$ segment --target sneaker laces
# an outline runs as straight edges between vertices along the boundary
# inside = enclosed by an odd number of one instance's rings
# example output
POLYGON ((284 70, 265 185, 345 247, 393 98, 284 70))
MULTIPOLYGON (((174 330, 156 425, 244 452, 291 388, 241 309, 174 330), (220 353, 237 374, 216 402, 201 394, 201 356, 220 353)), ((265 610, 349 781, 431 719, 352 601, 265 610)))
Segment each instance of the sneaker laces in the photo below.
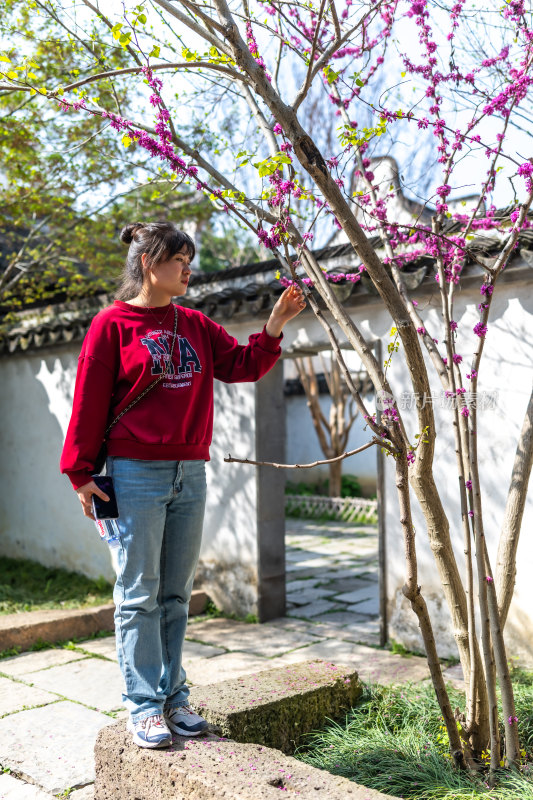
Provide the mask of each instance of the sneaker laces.
POLYGON ((162 715, 153 715, 148 717, 147 717, 140 721, 140 724, 143 729, 147 728, 149 724, 155 726, 164 727, 164 723, 162 715))

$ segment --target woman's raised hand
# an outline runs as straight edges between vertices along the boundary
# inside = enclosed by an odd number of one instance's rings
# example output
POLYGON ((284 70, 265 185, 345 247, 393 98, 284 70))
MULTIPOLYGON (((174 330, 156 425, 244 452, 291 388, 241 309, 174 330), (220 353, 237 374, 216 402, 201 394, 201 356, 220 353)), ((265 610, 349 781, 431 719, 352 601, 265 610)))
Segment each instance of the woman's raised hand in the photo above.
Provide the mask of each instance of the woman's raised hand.
POLYGON ((266 326, 266 331, 268 335, 277 338, 279 337, 284 326, 288 321, 295 317, 305 308, 306 304, 302 290, 298 286, 293 284, 284 291, 277 301, 272 311, 266 326))
POLYGON ((92 509, 92 494, 96 495, 106 502, 110 499, 108 495, 99 488, 96 483, 92 480, 76 490, 77 494, 82 506, 84 515, 95 521, 92 509))

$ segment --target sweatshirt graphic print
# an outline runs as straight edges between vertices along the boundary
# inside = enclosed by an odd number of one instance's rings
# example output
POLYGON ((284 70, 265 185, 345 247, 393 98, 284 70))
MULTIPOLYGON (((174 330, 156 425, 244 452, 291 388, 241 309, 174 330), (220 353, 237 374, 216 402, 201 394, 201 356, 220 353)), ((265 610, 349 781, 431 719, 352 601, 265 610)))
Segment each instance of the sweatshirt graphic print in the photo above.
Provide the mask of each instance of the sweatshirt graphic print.
POLYGON ((215 378, 228 383, 258 380, 274 365, 281 352, 280 340, 269 336, 264 330, 251 336, 247 345, 241 345, 220 326, 198 311, 177 306, 178 322, 173 357, 170 364, 174 317, 173 306, 151 309, 117 301, 95 316, 84 341, 78 364, 72 414, 60 462, 61 471, 67 474, 75 489, 91 481, 94 463, 109 423, 168 368, 165 377, 112 427, 107 442, 109 455, 150 460, 175 460, 208 459, 213 427, 213 382, 215 378))

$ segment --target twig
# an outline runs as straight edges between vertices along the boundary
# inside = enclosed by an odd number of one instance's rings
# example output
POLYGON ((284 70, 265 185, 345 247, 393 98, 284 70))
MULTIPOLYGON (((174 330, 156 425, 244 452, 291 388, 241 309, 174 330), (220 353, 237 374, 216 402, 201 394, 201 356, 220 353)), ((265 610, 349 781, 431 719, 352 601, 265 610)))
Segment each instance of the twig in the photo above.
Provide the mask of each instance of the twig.
POLYGON ((240 463, 259 466, 269 466, 280 469, 310 468, 321 465, 328 464, 339 461, 359 453, 375 445, 387 446, 383 443, 376 439, 373 440, 354 450, 342 454, 336 457, 324 460, 318 460, 314 462, 306 464, 281 464, 272 462, 258 461, 234 458, 228 453, 228 457, 224 458, 224 462, 229 463, 240 463))

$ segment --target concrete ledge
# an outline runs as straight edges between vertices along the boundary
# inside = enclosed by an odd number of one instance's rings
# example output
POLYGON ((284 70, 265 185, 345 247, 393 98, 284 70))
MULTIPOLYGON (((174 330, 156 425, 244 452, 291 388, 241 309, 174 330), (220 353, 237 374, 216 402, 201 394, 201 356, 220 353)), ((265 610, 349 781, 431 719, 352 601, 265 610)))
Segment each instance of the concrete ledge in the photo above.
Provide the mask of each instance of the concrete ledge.
MULTIPOLYGON (((114 631, 114 604, 104 605, 71 610, 56 609, 0 615, 0 651, 18 646, 22 651, 27 650, 40 640, 52 643, 77 638, 87 638, 100 631, 114 631)), ((189 608, 190 617, 204 613, 209 597, 203 590, 197 590, 192 593, 189 608)))
POLYGON ((205 591, 201 590, 193 590, 190 601, 189 606, 189 615, 190 617, 199 615, 203 614, 206 609, 209 598, 205 591))
POLYGON ((303 799, 319 797, 329 800, 391 800, 390 796, 359 786, 351 781, 304 764, 265 743, 274 744, 285 751, 293 751, 297 740, 305 733, 322 726, 328 717, 334 717, 351 707, 361 692, 356 672, 324 661, 311 661, 258 673, 222 683, 191 689, 191 701, 208 720, 239 741, 217 736, 212 732, 197 739, 175 737, 171 748, 158 751, 144 750, 134 745, 123 721, 100 730, 95 747, 95 800, 210 800, 267 800, 279 797, 279 790, 293 791, 303 799))
POLYGON ((352 706, 363 691, 355 671, 323 661, 315 660, 268 670, 211 685, 191 687, 190 702, 217 730, 223 736, 239 742, 252 742, 278 748, 286 753, 291 753, 302 734, 321 727, 327 718, 336 718, 352 706))
POLYGON ((17 647, 24 651, 40 640, 53 643, 74 638, 86 638, 99 631, 114 631, 113 617, 114 605, 106 605, 70 610, 47 610, 19 613, 0 616, 0 650, 17 647))
POLYGON ((398 800, 393 797, 359 785, 343 777, 335 776, 299 761, 276 750, 258 744, 240 743, 210 735, 197 739, 187 739, 176 737, 171 748, 163 750, 144 750, 134 745, 123 721, 106 727, 99 733, 95 748, 96 772, 94 800, 208 800, 279 800, 279 790, 292 792, 302 800, 398 800))

